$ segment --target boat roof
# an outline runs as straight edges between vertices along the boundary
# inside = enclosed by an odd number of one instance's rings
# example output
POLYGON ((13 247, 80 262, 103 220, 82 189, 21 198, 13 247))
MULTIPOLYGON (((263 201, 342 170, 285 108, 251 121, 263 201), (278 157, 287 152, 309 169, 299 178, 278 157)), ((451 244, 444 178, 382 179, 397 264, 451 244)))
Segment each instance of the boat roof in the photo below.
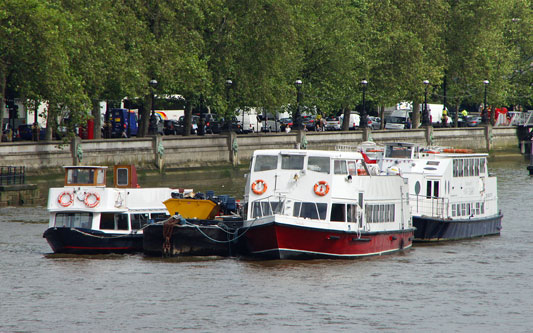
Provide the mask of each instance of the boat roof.
POLYGON ((261 155, 304 155, 319 156, 337 158, 354 158, 361 159, 363 158, 360 152, 350 151, 341 151, 319 150, 312 150, 290 149, 266 149, 264 150, 256 150, 253 154, 254 156, 261 155))
POLYGON ((101 169, 106 169, 109 167, 105 166, 63 166, 64 169, 69 169, 73 168, 82 169, 96 169, 94 168, 101 169))

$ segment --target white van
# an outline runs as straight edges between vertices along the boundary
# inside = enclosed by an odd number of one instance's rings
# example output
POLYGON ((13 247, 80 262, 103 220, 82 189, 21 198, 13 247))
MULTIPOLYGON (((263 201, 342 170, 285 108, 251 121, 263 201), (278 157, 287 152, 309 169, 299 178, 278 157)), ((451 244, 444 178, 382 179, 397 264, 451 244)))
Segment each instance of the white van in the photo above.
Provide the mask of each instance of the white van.
MULTIPOLYGON (((360 126, 360 116, 358 113, 352 112, 350 115, 349 125, 349 129, 352 130, 360 126)), ((344 115, 343 113, 339 118, 341 127, 342 129, 342 127, 344 115)))
POLYGON ((409 116, 410 118, 411 109, 402 109, 400 110, 396 110, 392 112, 390 116, 386 117, 385 129, 405 129, 407 126, 409 122, 408 123, 409 116))
POLYGON ((260 132, 262 128, 263 124, 259 120, 257 116, 257 112, 255 108, 245 108, 245 110, 241 109, 237 110, 237 116, 236 114, 237 121, 242 127, 243 133, 247 133, 260 132))

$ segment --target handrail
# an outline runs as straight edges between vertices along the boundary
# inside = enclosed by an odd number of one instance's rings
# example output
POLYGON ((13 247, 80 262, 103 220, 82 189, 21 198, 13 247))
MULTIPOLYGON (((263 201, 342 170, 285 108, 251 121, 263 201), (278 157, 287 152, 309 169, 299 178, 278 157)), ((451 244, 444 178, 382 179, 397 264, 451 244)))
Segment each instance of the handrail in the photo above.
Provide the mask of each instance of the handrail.
POLYGON ((25 184, 25 166, 0 166, 0 185, 6 185, 25 184))

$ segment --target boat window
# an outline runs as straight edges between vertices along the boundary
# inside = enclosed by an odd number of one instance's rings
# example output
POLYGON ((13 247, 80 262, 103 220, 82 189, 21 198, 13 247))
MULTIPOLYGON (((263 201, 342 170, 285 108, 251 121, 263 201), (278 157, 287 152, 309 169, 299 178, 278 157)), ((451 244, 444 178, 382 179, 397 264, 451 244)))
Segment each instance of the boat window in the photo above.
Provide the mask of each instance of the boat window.
POLYGON ((342 204, 334 203, 332 206, 330 220, 332 222, 344 222, 346 221, 345 216, 345 209, 346 205, 342 204))
POLYGON ((349 175, 354 176, 357 174, 357 166, 355 161, 348 161, 347 163, 348 167, 348 171, 349 175))
POLYGON ((370 204, 372 205, 367 204, 365 207, 365 214, 367 222, 370 223, 394 222, 395 216, 395 208, 394 204, 370 204))
POLYGON ((386 149, 386 157, 399 158, 411 158, 411 149, 408 147, 401 147, 387 146, 386 149))
POLYGON ((438 198, 439 196, 439 181, 434 181, 433 184, 433 196, 434 198, 438 198))
POLYGON ((265 216, 269 216, 275 214, 279 214, 282 206, 283 205, 279 202, 257 201, 255 201, 252 205, 252 218, 260 217, 265 216))
POLYGON ((128 230, 128 214, 101 213, 100 229, 113 230, 128 230))
POLYGON ((347 204, 347 222, 357 222, 357 205, 355 204, 347 204))
POLYGON ((90 229, 92 226, 92 221, 93 213, 84 213, 78 212, 80 213, 57 213, 55 217, 55 227, 62 227, 81 228, 85 228, 90 229))
POLYGON ((132 214, 131 217, 131 224, 132 230, 136 230, 141 229, 144 225, 148 224, 149 216, 149 214, 147 213, 140 213, 136 214, 132 214))
POLYGON ((312 219, 317 219, 324 220, 326 219, 327 205, 326 203, 302 202, 295 202, 293 209, 293 216, 312 219))
POLYGON ((427 183, 426 199, 427 198, 431 198, 432 188, 432 182, 428 180, 427 183))
POLYGON ((94 169, 84 169, 86 168, 80 169, 75 168, 71 169, 68 169, 67 174, 67 185, 80 184, 94 184, 94 169))
POLYGON ((167 219, 171 216, 166 213, 151 213, 151 218, 152 222, 158 222, 167 220, 167 219))
POLYGON ((97 184, 101 185, 105 185, 105 174, 106 170, 104 169, 97 169, 97 184))
POLYGON ((346 161, 344 160, 334 160, 334 174, 340 174, 345 175, 343 174, 348 174, 346 163, 346 161))
POLYGON ((254 171, 262 171, 273 170, 277 168, 277 164, 278 156, 276 155, 257 155, 255 159, 254 171))
POLYGON ((311 171, 319 172, 329 174, 330 170, 330 158, 328 157, 321 157, 311 156, 308 158, 308 162, 307 169, 311 171))
POLYGON ((481 159, 480 162, 480 174, 485 174, 486 172, 486 167, 485 169, 486 161, 485 159, 481 159))
POLYGON ((120 186, 125 186, 129 185, 128 169, 126 168, 117 168, 117 185, 120 186))
POLYGON ((282 155, 282 169, 287 170, 301 170, 303 169, 304 159, 305 156, 301 155, 282 155))

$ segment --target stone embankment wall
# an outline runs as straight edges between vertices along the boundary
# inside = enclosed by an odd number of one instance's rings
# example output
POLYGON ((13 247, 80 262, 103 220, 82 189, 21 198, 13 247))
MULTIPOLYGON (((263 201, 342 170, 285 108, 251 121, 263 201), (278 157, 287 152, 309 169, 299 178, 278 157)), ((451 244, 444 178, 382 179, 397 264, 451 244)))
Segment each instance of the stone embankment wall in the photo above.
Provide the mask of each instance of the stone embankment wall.
POLYGON ((411 142, 426 145, 448 146, 458 148, 470 148, 482 152, 518 148, 519 141, 514 127, 476 127, 470 128, 405 130, 330 132, 304 132, 234 135, 213 135, 184 137, 172 136, 141 138, 89 140, 74 140, 70 143, 60 145, 60 142, 21 142, 0 144, 0 166, 25 166, 27 173, 59 173, 62 166, 78 164, 89 165, 98 165, 135 164, 139 169, 170 168, 178 168, 248 162, 253 152, 258 149, 306 147, 308 149, 333 149, 338 145, 348 145, 355 146, 366 140, 371 140, 377 143, 394 142, 411 142))

